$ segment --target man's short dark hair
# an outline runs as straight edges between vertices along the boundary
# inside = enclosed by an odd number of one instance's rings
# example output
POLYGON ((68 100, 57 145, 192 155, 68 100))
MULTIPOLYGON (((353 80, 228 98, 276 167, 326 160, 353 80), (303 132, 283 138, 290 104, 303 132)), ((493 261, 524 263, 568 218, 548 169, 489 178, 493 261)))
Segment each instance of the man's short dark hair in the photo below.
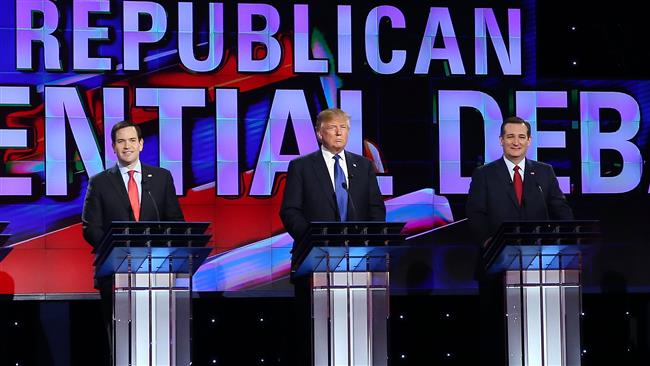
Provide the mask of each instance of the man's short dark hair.
POLYGON ((116 134, 118 130, 129 127, 134 127, 136 131, 138 139, 138 140, 142 140, 142 132, 139 126, 133 122, 128 120, 125 120, 114 125, 111 130, 111 139, 113 144, 115 144, 116 140, 116 134))
POLYGON ((504 120, 505 121, 501 124, 500 131, 500 137, 503 137, 505 133, 505 126, 508 124, 523 124, 526 126, 527 130, 527 137, 530 138, 531 136, 531 127, 530 123, 517 116, 511 116, 504 120))

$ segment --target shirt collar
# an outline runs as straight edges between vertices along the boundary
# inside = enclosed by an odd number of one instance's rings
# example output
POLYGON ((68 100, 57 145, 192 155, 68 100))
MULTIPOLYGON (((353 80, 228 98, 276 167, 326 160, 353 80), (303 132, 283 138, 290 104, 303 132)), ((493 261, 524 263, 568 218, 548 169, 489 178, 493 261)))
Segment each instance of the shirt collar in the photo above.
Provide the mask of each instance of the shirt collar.
POLYGON ((515 164, 509 160, 504 156, 503 155, 503 159, 509 171, 513 171, 515 165, 519 166, 521 171, 523 172, 525 169, 526 158, 522 159, 518 164, 515 164))
MULTIPOLYGON (((130 169, 125 166, 122 165, 120 161, 118 161, 117 164, 121 174, 127 174, 130 169)), ((133 169, 136 172, 141 174, 142 172, 141 162, 138 160, 136 164, 133 169)))
MULTIPOLYGON (((321 151, 326 161, 328 161, 332 160, 335 154, 333 154, 328 150, 322 146, 321 147, 321 151)), ((344 150, 338 154, 342 161, 345 162, 345 155, 344 150)))

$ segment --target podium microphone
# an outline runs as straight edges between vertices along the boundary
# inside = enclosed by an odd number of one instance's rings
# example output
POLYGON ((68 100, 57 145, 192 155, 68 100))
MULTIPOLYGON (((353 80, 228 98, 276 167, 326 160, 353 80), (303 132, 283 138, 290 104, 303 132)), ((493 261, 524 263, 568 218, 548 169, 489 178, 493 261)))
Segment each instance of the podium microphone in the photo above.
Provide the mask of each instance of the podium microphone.
POLYGON ((538 182, 535 182, 538 189, 539 190, 545 212, 546 218, 546 220, 550 220, 548 209, 545 198, 543 190, 541 186, 538 182))
POLYGON ((356 214, 356 208, 352 198, 349 191, 347 183, 344 180, 341 184, 342 188, 348 193, 348 200, 350 203, 354 220, 347 220, 350 221, 354 221, 358 220, 358 218, 356 214))
POLYGON ((146 191, 151 200, 153 204, 154 209, 156 214, 157 221, 160 222, 161 220, 159 212, 156 201, 154 199, 149 189, 148 188, 148 181, 143 179, 142 182, 142 187, 144 191, 146 191))

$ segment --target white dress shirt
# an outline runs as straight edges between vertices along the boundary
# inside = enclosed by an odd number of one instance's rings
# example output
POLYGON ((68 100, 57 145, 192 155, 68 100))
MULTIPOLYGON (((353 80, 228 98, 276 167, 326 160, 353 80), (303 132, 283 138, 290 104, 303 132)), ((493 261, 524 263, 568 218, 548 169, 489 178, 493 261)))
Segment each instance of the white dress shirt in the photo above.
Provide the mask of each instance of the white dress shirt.
POLYGON ((517 164, 515 164, 509 160, 504 156, 503 155, 503 159, 508 169, 509 174, 511 179, 511 182, 514 181, 514 169, 515 165, 519 166, 520 170, 519 171, 523 183, 524 178, 525 164, 526 159, 525 158, 523 159, 517 164))
MULTIPOLYGON (((138 188, 139 202, 141 202, 142 192, 142 188, 141 184, 142 180, 142 170, 141 163, 138 159, 138 161, 133 169, 136 173, 134 175, 134 179, 138 188)), ((128 173, 130 169, 124 166, 123 167, 118 160, 117 164, 124 182, 125 187, 128 195, 128 187, 129 175, 128 173)))
MULTIPOLYGON (((326 164, 333 188, 336 190, 334 178, 334 168, 335 162, 334 155, 328 150, 321 146, 321 151, 326 164)), ((349 189, 348 171, 346 161, 346 157, 343 150, 338 155, 340 156, 339 163, 344 173, 346 183, 349 189)))

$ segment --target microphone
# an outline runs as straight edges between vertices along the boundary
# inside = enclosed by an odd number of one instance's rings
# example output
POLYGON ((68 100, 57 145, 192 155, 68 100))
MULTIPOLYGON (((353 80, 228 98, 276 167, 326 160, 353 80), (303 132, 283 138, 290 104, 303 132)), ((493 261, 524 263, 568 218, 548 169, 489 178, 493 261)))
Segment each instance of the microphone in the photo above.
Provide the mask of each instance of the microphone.
POLYGON ((544 209, 546 217, 546 220, 550 220, 548 209, 545 198, 543 190, 541 186, 538 182, 535 182, 536 185, 539 191, 541 196, 544 209))
POLYGON ((154 199, 149 189, 148 188, 148 181, 144 179, 143 179, 141 183, 142 183, 142 187, 144 191, 146 191, 151 200, 153 204, 154 209, 156 214, 157 221, 160 222, 161 220, 159 212, 156 201, 154 199))
POLYGON ((350 203, 351 208, 354 219, 357 220, 356 209, 355 205, 349 191, 347 183, 344 180, 341 184, 342 188, 348 193, 348 200, 350 203))

